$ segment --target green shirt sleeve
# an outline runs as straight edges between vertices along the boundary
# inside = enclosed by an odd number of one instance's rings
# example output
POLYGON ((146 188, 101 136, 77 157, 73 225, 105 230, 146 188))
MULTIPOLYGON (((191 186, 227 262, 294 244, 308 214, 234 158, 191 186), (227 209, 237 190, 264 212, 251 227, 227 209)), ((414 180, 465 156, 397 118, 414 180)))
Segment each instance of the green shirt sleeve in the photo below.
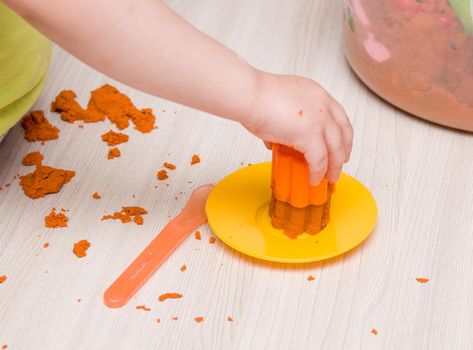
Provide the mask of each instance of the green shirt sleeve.
POLYGON ((35 102, 42 88, 51 56, 51 44, 48 40, 12 11, 0 0, 0 116, 0 136, 12 127, 35 102))

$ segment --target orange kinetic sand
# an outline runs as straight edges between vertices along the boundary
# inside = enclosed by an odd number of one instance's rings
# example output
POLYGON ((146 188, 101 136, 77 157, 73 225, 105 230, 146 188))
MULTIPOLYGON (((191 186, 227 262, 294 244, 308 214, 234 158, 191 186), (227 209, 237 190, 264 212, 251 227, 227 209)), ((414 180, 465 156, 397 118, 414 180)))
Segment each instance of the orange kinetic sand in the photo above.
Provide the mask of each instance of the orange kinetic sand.
POLYGON ((44 156, 38 151, 33 152, 29 153, 23 158, 22 163, 23 165, 28 166, 32 166, 37 165, 35 166, 41 165, 43 160, 44 160, 44 156))
POLYGON ((186 271, 187 268, 186 265, 182 265, 180 269, 182 272, 186 271))
POLYGON ((107 84, 91 92, 91 98, 88 105, 89 109, 94 110, 108 117, 111 122, 116 125, 118 129, 122 130, 128 127, 130 119, 134 124, 136 129, 144 133, 150 133, 155 127, 155 117, 152 112, 152 110, 148 108, 140 110, 136 108, 128 97, 113 86, 107 84))
POLYGON ((213 236, 212 235, 209 239, 209 243, 212 244, 214 244, 216 242, 216 238, 213 236))
POLYGON ((227 321, 232 322, 235 320, 230 316, 228 316, 227 319, 227 321))
POLYGON ((1 276, 0 277, 0 284, 6 281, 7 277, 8 276, 3 275, 1 276))
POLYGON ((183 297, 183 295, 178 293, 166 293, 159 296, 159 301, 162 302, 168 299, 178 299, 183 297))
POLYGON ((73 252, 77 257, 81 258, 86 256, 86 250, 90 247, 90 243, 86 240, 81 240, 76 243, 74 243, 73 252))
POLYGON ((315 277, 311 275, 310 274, 307 278, 308 281, 312 281, 315 280, 315 277))
POLYGON ((110 131, 106 133, 101 136, 102 140, 108 144, 108 146, 115 146, 119 144, 127 142, 129 140, 129 136, 125 134, 121 133, 117 133, 111 130, 110 131))
POLYGON ((164 167, 170 170, 175 170, 176 168, 176 166, 174 164, 165 162, 164 164, 163 162, 163 167, 164 167))
POLYGON ((202 317, 196 317, 195 319, 196 323, 200 323, 204 321, 204 318, 202 317))
POLYGON ((151 308, 148 308, 144 305, 140 305, 135 307, 137 308, 135 309, 140 310, 147 311, 151 311, 151 308))
POLYGON ((43 244, 43 248, 48 248, 49 247, 49 243, 47 242, 43 244))
POLYGON ((378 333, 378 331, 377 330, 373 328, 371 331, 371 332, 373 335, 377 335, 378 333))
POLYGON ((428 280, 430 279, 424 278, 416 278, 416 281, 422 284, 424 284, 430 281, 428 280))
POLYGON ((101 197, 98 192, 94 192, 92 196, 93 199, 97 200, 101 199, 101 197))
POLYGON ((107 215, 103 216, 101 220, 106 220, 110 219, 115 220, 119 220, 123 223, 127 223, 133 221, 138 225, 142 225, 144 221, 142 215, 148 214, 147 210, 143 208, 134 206, 136 207, 122 207, 122 210, 120 212, 116 212, 112 215, 107 215))
POLYGON ((191 161, 191 165, 193 165, 199 163, 200 163, 201 160, 199 155, 195 154, 192 157, 191 161))
POLYGON ((196 231, 195 234, 195 239, 197 240, 201 240, 201 235, 200 231, 196 231))
POLYGON ((269 210, 272 224, 276 229, 283 229, 285 234, 289 237, 295 239, 300 234, 304 232, 315 234, 319 232, 328 224, 330 209, 330 199, 331 195, 334 190, 334 186, 325 179, 317 186, 311 186, 309 183, 309 173, 308 166, 302 154, 292 149, 285 146, 275 144, 273 147, 272 182, 271 184, 273 192, 269 210))
POLYGON ((22 121, 21 124, 25 132, 24 136, 26 140, 30 142, 39 141, 47 141, 51 140, 58 139, 59 135, 59 130, 56 126, 51 125, 45 116, 43 111, 38 110, 30 112, 22 121))
POLYGON ((59 93, 55 100, 51 105, 51 111, 61 113, 61 119, 67 122, 72 123, 76 121, 82 121, 86 123, 90 123, 97 122, 105 120, 105 116, 95 110, 87 109, 86 110, 81 107, 75 99, 76 95, 73 91, 69 90, 64 90, 59 93))
POLYGON ((107 157, 108 160, 113 159, 121 156, 121 153, 119 149, 115 147, 109 150, 107 157))
POLYGON ((61 212, 57 214, 55 212, 55 208, 53 208, 50 214, 44 218, 45 223, 45 227, 50 228, 67 227, 68 217, 64 215, 65 214, 61 212))
POLYGON ((161 170, 157 172, 157 179, 162 181, 168 179, 168 175, 166 170, 161 170))
POLYGON ((69 182, 75 174, 74 171, 58 169, 52 167, 39 165, 35 171, 26 175, 20 177, 20 184, 22 187, 25 194, 32 199, 42 198, 49 193, 55 193, 60 191, 64 184, 69 182))

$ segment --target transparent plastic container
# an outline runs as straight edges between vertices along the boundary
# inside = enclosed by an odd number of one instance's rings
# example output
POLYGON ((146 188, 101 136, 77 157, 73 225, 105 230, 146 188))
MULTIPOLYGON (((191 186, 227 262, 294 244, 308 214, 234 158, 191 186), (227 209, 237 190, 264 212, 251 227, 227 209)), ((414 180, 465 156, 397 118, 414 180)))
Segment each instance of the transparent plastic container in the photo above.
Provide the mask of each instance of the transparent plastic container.
POLYGON ((424 119, 447 126, 473 132, 473 7, 472 0, 345 0, 344 15, 344 41, 346 57, 355 72, 368 87, 381 97, 399 108, 424 119))

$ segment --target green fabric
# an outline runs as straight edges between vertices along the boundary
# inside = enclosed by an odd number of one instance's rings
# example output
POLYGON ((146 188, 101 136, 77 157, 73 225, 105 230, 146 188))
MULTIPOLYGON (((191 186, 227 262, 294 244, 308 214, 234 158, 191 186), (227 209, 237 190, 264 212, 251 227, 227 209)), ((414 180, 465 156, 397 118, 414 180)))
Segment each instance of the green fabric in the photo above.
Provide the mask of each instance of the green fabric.
POLYGON ((0 0, 0 136, 10 129, 35 102, 42 88, 51 56, 51 45, 49 41, 7 7, 0 0))

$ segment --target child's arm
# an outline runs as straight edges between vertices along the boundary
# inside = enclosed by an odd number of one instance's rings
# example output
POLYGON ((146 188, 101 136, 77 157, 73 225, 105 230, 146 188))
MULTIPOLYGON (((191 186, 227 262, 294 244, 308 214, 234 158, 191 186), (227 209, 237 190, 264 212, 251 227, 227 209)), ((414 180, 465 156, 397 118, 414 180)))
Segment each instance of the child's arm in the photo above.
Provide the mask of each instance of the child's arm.
POLYGON ((286 144, 303 152, 310 166, 312 183, 316 183, 327 173, 328 178, 333 181, 337 179, 344 161, 348 161, 352 142, 352 129, 343 108, 313 81, 299 77, 274 75, 256 70, 242 60, 233 52, 193 27, 172 11, 165 3, 155 0, 80 0, 3 0, 7 4, 39 30, 70 52, 91 66, 115 79, 148 93, 239 122, 255 135, 269 142, 286 144))

